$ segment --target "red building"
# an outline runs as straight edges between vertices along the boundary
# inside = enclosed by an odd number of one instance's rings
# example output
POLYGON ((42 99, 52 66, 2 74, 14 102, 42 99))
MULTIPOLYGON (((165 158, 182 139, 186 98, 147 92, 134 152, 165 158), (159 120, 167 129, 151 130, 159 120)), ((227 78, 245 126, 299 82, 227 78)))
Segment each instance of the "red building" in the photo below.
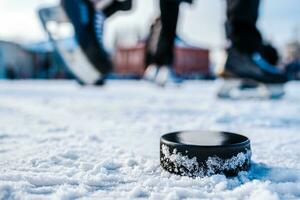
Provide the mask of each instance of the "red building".
MULTIPOLYGON (((206 78, 210 77, 210 73, 209 50, 207 49, 192 47, 177 46, 174 50, 175 52, 174 69, 177 75, 186 78, 206 78)), ((118 47, 113 56, 114 67, 115 67, 114 73, 119 76, 130 77, 142 77, 143 74, 146 67, 144 59, 145 52, 145 48, 143 42, 133 47, 118 47)))

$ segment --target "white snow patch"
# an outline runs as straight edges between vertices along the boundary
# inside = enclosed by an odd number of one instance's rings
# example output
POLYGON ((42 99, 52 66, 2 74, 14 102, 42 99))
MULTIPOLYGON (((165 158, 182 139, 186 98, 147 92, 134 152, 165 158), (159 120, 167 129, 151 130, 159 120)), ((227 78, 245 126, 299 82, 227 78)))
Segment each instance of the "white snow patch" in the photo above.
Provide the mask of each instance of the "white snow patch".
MULTIPOLYGON (((215 98, 215 92, 220 82, 188 82, 179 87, 167 87, 163 89, 141 81, 108 81, 108 85, 103 88, 83 87, 68 81, 0 81, 0 199, 131 199, 135 198, 154 199, 266 199, 300 199, 300 133, 300 84, 295 82, 287 84, 287 95, 284 99, 276 101, 224 101, 215 98), (199 178, 190 178, 173 175, 161 169, 159 163, 159 139, 162 134, 180 130, 223 130, 244 134, 250 138, 252 150, 252 166, 249 172, 242 172, 236 177, 228 178, 222 175, 199 178)), ((173 156, 172 160, 187 161, 187 166, 193 166, 191 160, 183 160, 173 156)), ((244 156, 240 154, 233 163, 243 160, 244 156)), ((226 166, 231 167, 232 162, 225 163, 226 166)), ((212 158, 211 163, 218 161, 212 158)))
POLYGON ((145 191, 142 187, 138 186, 137 185, 134 189, 133 187, 133 191, 132 189, 129 194, 129 198, 144 198, 148 197, 148 193, 146 192, 145 191))

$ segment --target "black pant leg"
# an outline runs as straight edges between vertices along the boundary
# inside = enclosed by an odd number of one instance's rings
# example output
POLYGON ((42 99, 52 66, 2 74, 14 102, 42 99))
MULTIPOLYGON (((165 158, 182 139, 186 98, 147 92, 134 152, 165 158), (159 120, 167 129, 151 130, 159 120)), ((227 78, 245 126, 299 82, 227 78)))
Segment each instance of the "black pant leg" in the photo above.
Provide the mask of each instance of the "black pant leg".
POLYGON ((127 11, 131 9, 132 7, 132 0, 128 0, 120 2, 118 1, 113 1, 113 3, 103 10, 103 13, 108 17, 109 17, 117 12, 122 10, 123 11, 127 11))
POLYGON ((260 33, 256 26, 256 24, 258 17, 258 13, 260 0, 227 0, 227 11, 226 32, 227 38, 231 41, 231 45, 241 51, 247 53, 252 53, 259 50, 262 44, 262 38, 260 33))
POLYGON ((176 35, 176 31, 179 12, 179 2, 175 0, 160 0, 161 20, 161 32, 159 38, 157 50, 154 57, 156 64, 161 65, 168 65, 172 64, 174 55, 174 42, 176 35))

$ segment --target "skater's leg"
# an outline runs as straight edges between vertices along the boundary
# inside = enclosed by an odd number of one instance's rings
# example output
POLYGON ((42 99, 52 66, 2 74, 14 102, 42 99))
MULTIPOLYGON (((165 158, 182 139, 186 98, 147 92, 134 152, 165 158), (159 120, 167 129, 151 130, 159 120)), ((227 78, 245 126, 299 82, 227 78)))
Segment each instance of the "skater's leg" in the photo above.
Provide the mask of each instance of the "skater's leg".
POLYGON ((157 82, 156 83, 161 86, 165 85, 168 80, 172 80, 172 82, 178 82, 179 79, 176 76, 172 68, 173 61, 174 55, 174 42, 176 35, 177 22, 178 18, 179 10, 179 6, 180 2, 175 0, 160 0, 160 6, 161 16, 154 23, 151 27, 150 34, 146 43, 146 64, 147 68, 144 75, 144 79, 157 82))
MULTIPOLYGON (((228 56, 224 68, 219 75, 227 80, 231 79, 237 81, 241 84, 237 89, 241 91, 245 91, 245 89, 249 89, 249 80, 251 84, 251 90, 254 88, 257 92, 261 91, 260 85, 264 85, 262 96, 266 95, 269 97, 273 96, 280 97, 284 94, 282 86, 287 80, 287 75, 275 66, 278 59, 277 51, 272 46, 264 44, 260 33, 256 26, 256 24, 258 17, 258 12, 260 0, 227 0, 227 10, 226 33, 227 37, 231 42, 231 46, 227 49, 228 56), (279 88, 278 92, 274 93, 273 87, 279 88)), ((220 96, 230 96, 234 88, 230 86, 231 89, 226 88, 219 91, 220 96)))
POLYGON ((179 10, 179 2, 172 0, 160 0, 161 20, 161 32, 159 38, 158 44, 157 51, 154 57, 156 64, 161 65, 159 66, 166 65, 170 65, 173 63, 174 53, 174 42, 176 35, 176 31, 178 18, 179 10))
POLYGON ((257 28, 256 24, 258 17, 258 12, 259 8, 260 0, 227 0, 227 13, 226 30, 226 34, 228 38, 232 43, 232 47, 237 48, 241 53, 251 54, 255 52, 259 52, 266 61, 272 65, 276 65, 279 59, 278 53, 276 49, 272 45, 264 43, 261 34, 257 28))
POLYGON ((262 38, 260 33, 256 26, 256 24, 258 17, 258 12, 260 0, 227 0, 227 9, 226 34, 228 38, 231 42, 231 45, 236 48, 240 51, 244 53, 252 53, 257 51, 261 48, 262 44, 262 38))
POLYGON ((160 0, 160 6, 161 16, 155 20, 151 27, 150 34, 147 40, 146 45, 146 66, 153 65, 163 66, 164 65, 171 65, 173 61, 173 54, 174 42, 176 34, 177 23, 179 10, 179 3, 175 0, 160 0))
POLYGON ((269 45, 264 45, 261 35, 256 26, 256 24, 258 17, 258 12, 260 0, 227 0, 227 12, 226 33, 228 38, 231 42, 231 46, 228 50, 228 55, 224 70, 240 78, 247 78, 254 79, 261 82, 272 83, 276 82, 281 83, 286 81, 286 77, 275 65, 278 58, 276 50, 269 45))

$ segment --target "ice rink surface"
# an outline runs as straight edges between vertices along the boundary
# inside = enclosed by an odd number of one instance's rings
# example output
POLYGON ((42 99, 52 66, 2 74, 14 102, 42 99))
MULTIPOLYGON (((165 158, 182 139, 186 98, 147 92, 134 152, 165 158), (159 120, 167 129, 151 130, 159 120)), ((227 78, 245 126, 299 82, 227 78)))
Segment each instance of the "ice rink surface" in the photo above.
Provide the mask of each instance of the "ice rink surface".
POLYGON ((289 83, 286 87, 287 94, 283 100, 247 100, 233 101, 216 99, 215 94, 220 82, 190 81, 179 87, 171 86, 163 89, 142 81, 109 81, 105 88, 82 87, 71 81, 21 81, 13 82, 1 81, 0 86, 0 199, 132 199, 136 198, 159 199, 300 199, 300 83, 289 83), (251 139, 253 153, 251 171, 240 173, 238 177, 230 178, 220 175, 195 179, 175 176, 164 172, 159 165, 159 138, 164 133, 180 130, 219 130, 243 133, 251 139))

